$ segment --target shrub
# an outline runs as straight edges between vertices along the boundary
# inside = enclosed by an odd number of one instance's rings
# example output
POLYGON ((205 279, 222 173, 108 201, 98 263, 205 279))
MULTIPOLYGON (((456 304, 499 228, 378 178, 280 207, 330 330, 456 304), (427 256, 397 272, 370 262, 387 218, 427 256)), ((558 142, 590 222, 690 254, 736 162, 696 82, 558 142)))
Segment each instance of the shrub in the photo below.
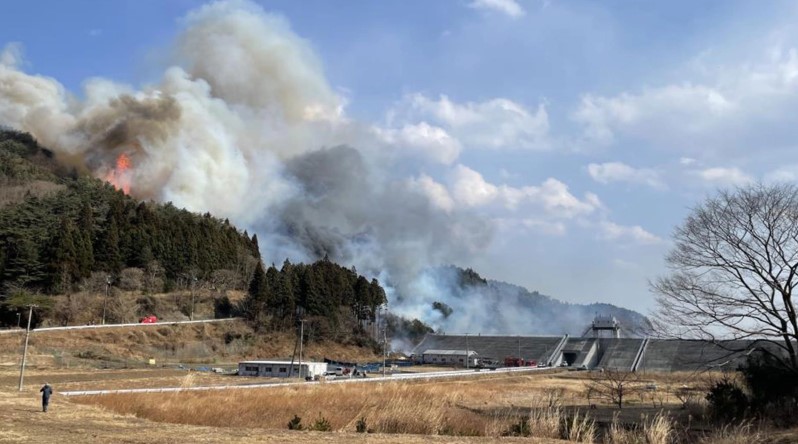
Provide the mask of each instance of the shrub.
POLYGON ((332 429, 331 425, 328 420, 319 414, 319 416, 314 423, 310 426, 309 430, 318 431, 331 431, 332 429))
POLYGON ((364 417, 361 417, 356 423, 356 431, 359 433, 366 433, 367 431, 367 425, 366 421, 364 417))
POLYGON ((227 295, 224 295, 214 300, 214 317, 217 319, 233 317, 235 313, 235 305, 232 303, 227 295))
POLYGON ((136 291, 141 289, 144 276, 144 270, 137 268, 127 268, 121 271, 118 281, 118 284, 121 289, 128 291, 136 291))
POLYGON ((727 423, 737 420, 743 419, 749 404, 748 398, 741 388, 733 381, 725 377, 713 385, 706 397, 709 404, 710 415, 717 421, 727 423))
POLYGON ((776 425, 785 427, 793 425, 798 421, 798 380, 794 372, 790 370, 781 362, 769 355, 751 355, 745 366, 741 369, 750 393, 750 406, 752 411, 761 417, 773 421, 776 425))
POLYGON ((529 422, 526 418, 519 418, 516 422, 510 425, 510 427, 504 435, 507 436, 521 436, 526 437, 530 436, 531 432, 529 422))
POLYGON ((301 423, 301 419, 298 415, 294 415, 294 418, 289 421, 288 425, 288 429, 291 430, 303 430, 304 428, 302 424, 301 423))

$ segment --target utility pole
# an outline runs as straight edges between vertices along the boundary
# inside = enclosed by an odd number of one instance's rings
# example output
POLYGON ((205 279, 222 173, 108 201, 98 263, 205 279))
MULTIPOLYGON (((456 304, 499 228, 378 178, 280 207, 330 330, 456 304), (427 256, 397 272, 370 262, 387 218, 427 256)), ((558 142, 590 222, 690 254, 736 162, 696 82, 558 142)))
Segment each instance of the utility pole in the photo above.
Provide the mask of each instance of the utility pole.
POLYGON ((469 369, 469 364, 470 359, 469 354, 468 335, 468 333, 465 334, 466 346, 466 369, 469 369))
POLYGON ((386 369, 387 347, 387 326, 384 326, 383 331, 384 335, 383 346, 384 344, 383 351, 383 377, 387 376, 386 375, 386 369))
POLYGON ((379 340, 379 334, 380 316, 380 312, 382 308, 383 307, 378 307, 376 310, 375 315, 375 319, 373 327, 374 336, 374 340, 377 341, 379 340))
POLYGON ((194 315, 195 295, 194 291, 195 285, 196 281, 197 283, 197 279, 192 273, 191 280, 191 305, 190 316, 190 320, 194 321, 194 315))
POLYGON ((26 332, 25 341, 23 350, 23 354, 21 364, 19 380, 19 391, 23 391, 24 368, 25 369, 27 351, 31 324, 32 312, 33 308, 38 306, 32 304, 27 307, 29 307, 29 313, 26 332))
POLYGON ((299 376, 301 380, 302 376, 301 370, 302 368, 303 346, 304 324, 305 320, 301 318, 300 323, 301 327, 300 328, 300 336, 299 357, 299 376))
POLYGON ((106 315, 106 309, 108 296, 111 283, 111 276, 109 275, 107 276, 106 277, 106 283, 105 296, 103 300, 102 326, 103 325, 105 325, 106 315))
POLYGON ((388 308, 387 303, 380 308, 383 312, 382 320, 383 332, 383 377, 387 376, 386 375, 387 348, 387 312, 388 308))

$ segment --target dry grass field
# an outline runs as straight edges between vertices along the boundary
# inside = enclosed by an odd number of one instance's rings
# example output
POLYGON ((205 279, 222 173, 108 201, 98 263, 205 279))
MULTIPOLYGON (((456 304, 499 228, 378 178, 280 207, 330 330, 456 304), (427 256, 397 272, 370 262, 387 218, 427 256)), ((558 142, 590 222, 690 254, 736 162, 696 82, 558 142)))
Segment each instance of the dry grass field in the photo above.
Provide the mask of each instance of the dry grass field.
MULTIPOLYGON (((102 406, 87 404, 85 398, 75 403, 76 398, 58 397, 58 384, 48 412, 42 414, 38 394, 38 384, 30 382, 22 393, 3 384, 0 394, 0 443, 48 443, 57 442, 64 444, 116 442, 123 443, 134 443, 171 444, 175 442, 218 443, 315 443, 319 442, 340 443, 406 443, 410 444, 433 443, 475 443, 489 442, 483 437, 446 436, 341 432, 290 431, 284 426, 272 429, 266 426, 266 418, 261 418, 262 424, 257 424, 258 418, 249 416, 255 421, 255 425, 241 426, 222 423, 218 426, 205 426, 189 424, 169 423, 149 419, 139 414, 124 414, 102 406)), ((511 438, 502 438, 502 442, 513 443, 553 443, 562 441, 549 439, 511 438)), ((48 374, 40 374, 40 378, 54 379, 48 374)), ((154 397, 153 402, 160 402, 159 397, 154 397)), ((269 395, 264 390, 260 395, 269 395)))
MULTIPOLYGON (((635 396, 621 412, 605 402, 590 410, 585 394, 586 373, 553 371, 531 375, 492 374, 469 379, 358 384, 324 384, 282 388, 152 394, 122 394, 86 397, 58 397, 58 391, 76 388, 107 388, 208 385, 242 379, 209 374, 161 369, 128 370, 74 369, 35 369, 26 375, 25 391, 16 392, 16 369, 7 366, 0 371, 0 442, 140 442, 145 443, 190 442, 348 442, 412 443, 547 442, 670 443, 686 412, 673 391, 686 384, 705 385, 713 375, 647 375, 646 384, 656 384, 658 395, 635 396), (55 386, 56 392, 48 414, 41 413, 37 389, 46 380, 55 386), (290 431, 286 425, 297 414, 307 430, 323 417, 329 424, 331 431, 290 431), (502 436, 525 427, 533 437, 502 436), (359 421, 370 433, 356 433, 359 421)), ((751 426, 744 428, 728 428, 720 433, 708 430, 692 434, 694 441, 706 444, 737 443, 796 443, 794 432, 766 432, 751 426)))
MULTIPOLYGON (((581 442, 633 443, 671 443, 679 435, 682 442, 725 443, 798 443, 798 433, 763 431, 752 425, 718 431, 700 421, 705 390, 719 374, 642 374, 637 385, 648 387, 627 397, 622 411, 605 400, 585 396, 590 373, 554 369, 533 374, 498 374, 485 371, 480 377, 457 380, 414 381, 359 384, 324 384, 279 388, 148 394, 122 394, 71 398, 59 397, 58 392, 70 390, 175 387, 262 383, 265 378, 247 378, 178 369, 177 362, 203 363, 209 367, 235 363, 238 359, 271 356, 291 356, 293 337, 277 336, 256 342, 246 339, 246 326, 235 322, 209 325, 159 326, 137 328, 34 333, 31 337, 25 391, 16 391, 22 334, 0 334, 0 442, 175 442, 242 442, 473 442, 529 442, 530 438, 505 435, 532 435, 532 442, 561 442, 559 438, 581 442), (37 388, 46 380, 57 390, 50 413, 39 412, 37 388), (287 424, 295 415, 301 418, 305 431, 290 431, 287 424), (306 431, 317 423, 331 431, 306 431), (148 367, 145 360, 154 356, 158 366, 148 367), (685 391, 693 396, 685 404, 685 391), (372 433, 357 433, 358 427, 372 433)), ((318 359, 331 356, 344 360, 372 361, 381 359, 361 349, 313 343, 305 355, 318 359)))

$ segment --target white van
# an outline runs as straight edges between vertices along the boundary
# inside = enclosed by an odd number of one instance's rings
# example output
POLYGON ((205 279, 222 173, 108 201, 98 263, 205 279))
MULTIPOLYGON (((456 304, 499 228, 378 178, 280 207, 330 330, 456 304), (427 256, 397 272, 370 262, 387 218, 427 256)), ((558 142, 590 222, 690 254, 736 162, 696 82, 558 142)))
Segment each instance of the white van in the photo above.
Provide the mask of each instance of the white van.
POLYGON ((333 367, 329 368, 325 374, 325 375, 330 376, 343 376, 344 374, 344 368, 339 366, 335 367, 333 367))

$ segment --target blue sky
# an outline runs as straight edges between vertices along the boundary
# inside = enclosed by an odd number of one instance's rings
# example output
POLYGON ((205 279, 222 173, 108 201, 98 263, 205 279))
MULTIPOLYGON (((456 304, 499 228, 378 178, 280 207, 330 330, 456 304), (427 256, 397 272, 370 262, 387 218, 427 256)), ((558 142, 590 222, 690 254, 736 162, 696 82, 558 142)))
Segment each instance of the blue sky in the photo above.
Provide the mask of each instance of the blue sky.
MULTIPOLYGON (((655 306, 646 281, 666 272, 663 259, 669 247, 669 235, 698 201, 718 189, 758 181, 798 179, 794 116, 798 108, 798 5, 789 1, 671 1, 667 2, 520 0, 360 1, 258 1, 267 14, 280 16, 319 58, 325 80, 344 105, 345 118, 375 129, 390 144, 407 145, 413 154, 395 167, 419 180, 447 211, 462 210, 476 213, 496 224, 495 235, 487 248, 460 261, 488 277, 512 282, 570 302, 609 302, 646 312, 655 306)), ((183 17, 206 2, 183 0, 112 1, 17 1, 6 5, 0 20, 0 46, 19 41, 24 51, 23 72, 54 78, 79 97, 86 79, 100 77, 137 86, 159 81, 171 42, 181 31, 183 17)))

